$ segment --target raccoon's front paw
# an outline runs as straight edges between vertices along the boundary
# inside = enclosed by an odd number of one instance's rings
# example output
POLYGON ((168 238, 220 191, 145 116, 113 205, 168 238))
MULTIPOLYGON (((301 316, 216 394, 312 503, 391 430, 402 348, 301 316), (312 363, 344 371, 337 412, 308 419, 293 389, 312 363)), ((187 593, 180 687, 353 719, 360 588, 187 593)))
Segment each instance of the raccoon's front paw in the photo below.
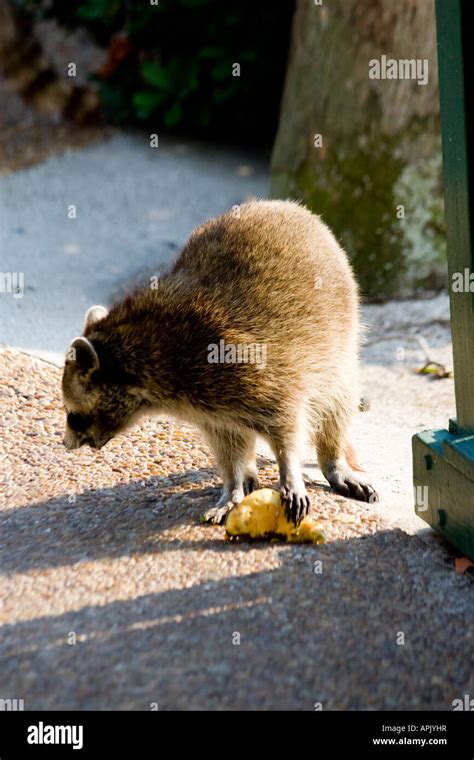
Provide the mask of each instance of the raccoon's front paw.
POLYGON ((243 489, 239 488, 232 491, 233 492, 224 491, 216 506, 206 511, 203 516, 202 521, 206 523, 215 524, 224 524, 228 511, 234 506, 240 503, 244 497, 244 493, 243 489))
POLYGON ((311 501, 304 487, 298 490, 283 485, 280 490, 281 501, 284 508, 287 520, 297 526, 308 513, 311 506, 311 501))
POLYGON ((259 482, 258 475, 256 471, 248 471, 245 476, 243 484, 244 494, 247 495, 259 489, 259 482))
POLYGON ((327 478, 332 488, 338 493, 346 497, 371 503, 380 501, 378 495, 374 488, 369 484, 359 479, 358 477, 347 471, 342 469, 335 469, 328 473, 327 478))
POLYGON ((226 517, 229 510, 234 504, 230 504, 229 506, 225 506, 221 507, 217 506, 210 509, 205 512, 202 517, 201 522, 203 523, 221 525, 225 523, 226 517))

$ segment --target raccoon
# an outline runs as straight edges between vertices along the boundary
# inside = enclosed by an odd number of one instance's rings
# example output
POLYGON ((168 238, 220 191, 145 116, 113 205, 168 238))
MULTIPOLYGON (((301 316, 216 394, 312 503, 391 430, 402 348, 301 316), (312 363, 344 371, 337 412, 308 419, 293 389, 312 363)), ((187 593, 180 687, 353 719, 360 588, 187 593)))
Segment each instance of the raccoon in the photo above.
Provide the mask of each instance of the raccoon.
POLYGON ((210 521, 223 522, 228 509, 259 486, 254 447, 258 436, 269 442, 278 463, 281 493, 287 516, 297 525, 311 504, 303 480, 300 459, 302 447, 308 436, 314 444, 321 470, 336 493, 364 501, 377 501, 375 489, 352 472, 345 458, 349 425, 359 406, 358 358, 360 335, 358 290, 349 260, 322 219, 292 201, 250 201, 196 228, 173 266, 150 287, 139 288, 109 309, 97 305, 87 311, 83 334, 72 342, 67 354, 62 382, 67 418, 65 445, 72 450, 86 444, 98 449, 144 414, 165 412, 199 427, 213 452, 224 481, 220 502, 206 514, 210 521))
POLYGON ((63 118, 79 124, 97 124, 102 121, 99 96, 92 88, 73 84, 62 80, 42 49, 40 41, 35 35, 32 17, 28 10, 16 6, 5 0, 0 0, 0 72, 11 87, 27 102, 40 111, 58 120, 63 118))

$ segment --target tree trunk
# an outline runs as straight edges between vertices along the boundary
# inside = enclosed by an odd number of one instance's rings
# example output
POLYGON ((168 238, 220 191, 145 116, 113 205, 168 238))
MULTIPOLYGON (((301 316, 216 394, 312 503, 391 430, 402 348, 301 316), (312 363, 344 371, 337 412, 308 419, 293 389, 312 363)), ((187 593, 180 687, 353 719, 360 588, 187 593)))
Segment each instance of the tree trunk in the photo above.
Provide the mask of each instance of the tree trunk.
POLYGON ((375 299, 421 284, 437 287, 445 283, 444 218, 441 181, 441 160, 434 0, 335 0, 324 0, 320 6, 309 0, 297 0, 279 127, 272 157, 272 196, 293 197, 303 201, 331 226, 353 260, 363 291, 375 299))

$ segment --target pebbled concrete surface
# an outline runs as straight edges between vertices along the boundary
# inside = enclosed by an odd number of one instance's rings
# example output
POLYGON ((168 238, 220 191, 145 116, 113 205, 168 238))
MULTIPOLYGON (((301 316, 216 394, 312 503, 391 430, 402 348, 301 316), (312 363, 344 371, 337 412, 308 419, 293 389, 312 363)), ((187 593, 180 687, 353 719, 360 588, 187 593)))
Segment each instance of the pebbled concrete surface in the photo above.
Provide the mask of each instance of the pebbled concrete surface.
MULTIPOLYGON (((328 492, 308 448, 305 468, 316 511, 329 541, 322 547, 227 544, 220 529, 198 525, 199 516, 217 499, 218 478, 208 452, 191 429, 165 421, 147 422, 129 436, 112 442, 100 454, 84 450, 68 456, 59 444, 63 423, 56 368, 10 348, 0 352, 0 526, 0 698, 24 698, 26 709, 148 709, 155 701, 161 709, 312 709, 319 701, 325 709, 451 709, 452 700, 472 691, 472 585, 470 577, 455 575, 452 554, 414 513, 411 480, 411 434, 426 427, 443 427, 454 411, 453 380, 432 381, 413 372, 426 361, 414 335, 421 335, 428 342, 430 359, 451 363, 448 299, 443 294, 436 299, 367 306, 363 313, 370 330, 362 353, 364 390, 372 405, 356 422, 352 439, 362 464, 381 492, 381 504, 364 507, 328 492)), ((0 180, 0 241, 3 271, 25 272, 24 298, 0 293, 0 342, 60 364, 69 339, 80 332, 85 309, 95 302, 107 302, 132 279, 155 272, 172 260, 194 225, 251 195, 267 194, 266 164, 259 156, 175 141, 163 141, 157 152, 149 149, 142 134, 115 136, 110 142, 60 156, 0 180), (67 219, 68 204, 77 203, 77 220, 67 219)), ((262 446, 260 462, 264 485, 276 483, 276 469, 262 446)))
MULTIPOLYGON (((116 438, 101 452, 66 452, 60 443, 64 423, 59 392, 59 369, 9 349, 0 352, 2 443, 0 458, 8 475, 0 491, 0 698, 24 698, 26 709, 153 709, 264 709, 314 710, 316 702, 324 709, 452 709, 452 701, 472 692, 472 582, 454 572, 452 558, 432 536, 414 537, 390 525, 372 507, 334 495, 322 483, 308 482, 314 513, 328 542, 321 546, 287 546, 280 543, 228 543, 222 527, 199 525, 199 518, 218 498, 218 477, 206 447, 192 429, 160 420, 144 422, 127 436, 116 438)), ((272 461, 259 459, 262 485, 276 485, 277 471, 272 461)))

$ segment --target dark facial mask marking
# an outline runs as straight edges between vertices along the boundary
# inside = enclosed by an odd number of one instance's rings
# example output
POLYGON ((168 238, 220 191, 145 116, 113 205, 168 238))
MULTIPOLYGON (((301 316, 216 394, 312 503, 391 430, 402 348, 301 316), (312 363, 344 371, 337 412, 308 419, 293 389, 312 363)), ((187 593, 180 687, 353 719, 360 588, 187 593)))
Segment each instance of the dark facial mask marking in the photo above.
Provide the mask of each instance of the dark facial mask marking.
POLYGON ((91 423, 91 418, 85 415, 80 414, 71 412, 67 416, 67 421, 70 428, 75 432, 85 432, 89 427, 91 423))

